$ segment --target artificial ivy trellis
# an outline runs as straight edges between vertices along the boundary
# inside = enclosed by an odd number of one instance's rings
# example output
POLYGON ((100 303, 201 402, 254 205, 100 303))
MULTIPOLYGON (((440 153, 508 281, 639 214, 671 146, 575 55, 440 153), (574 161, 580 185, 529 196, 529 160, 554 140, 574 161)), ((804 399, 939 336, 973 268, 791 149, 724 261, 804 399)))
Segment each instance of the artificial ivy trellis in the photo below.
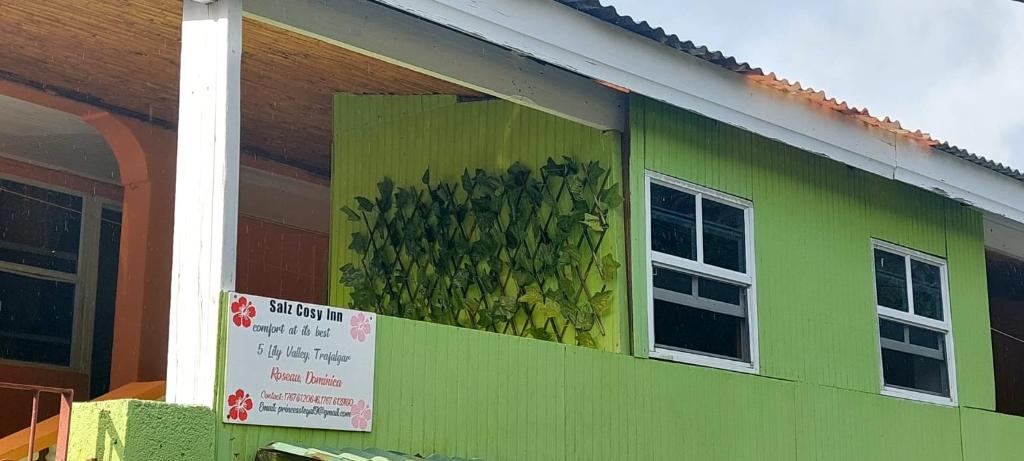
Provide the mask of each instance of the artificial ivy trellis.
POLYGON ((559 162, 550 157, 536 175, 519 161, 498 175, 477 169, 473 175, 466 169, 459 182, 431 182, 429 168, 422 174, 422 186, 397 187, 386 177, 377 184, 377 198, 356 197, 356 208, 342 207, 343 214, 360 229, 353 233, 349 248, 358 255, 357 261, 341 267, 341 282, 351 289, 352 307, 384 314, 480 329, 597 347, 597 336, 606 335, 602 319, 609 312, 613 294, 612 286, 620 265, 606 244, 610 213, 622 204, 618 184, 609 184, 611 173, 596 161, 581 162, 565 155, 559 162))

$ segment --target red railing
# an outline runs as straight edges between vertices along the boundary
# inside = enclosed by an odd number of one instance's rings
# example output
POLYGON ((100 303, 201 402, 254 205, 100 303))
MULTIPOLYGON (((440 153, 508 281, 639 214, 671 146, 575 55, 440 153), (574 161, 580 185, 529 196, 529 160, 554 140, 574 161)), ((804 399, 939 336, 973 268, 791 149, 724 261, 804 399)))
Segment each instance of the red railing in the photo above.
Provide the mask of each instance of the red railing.
POLYGON ((29 461, 33 460, 36 454, 35 450, 36 428, 38 420, 39 403, 41 394, 45 393, 60 394, 59 426, 57 435, 55 461, 66 461, 68 446, 69 429, 73 396, 74 390, 68 389, 0 382, 0 389, 20 390, 33 392, 33 398, 31 418, 29 429, 28 453, 27 457, 29 461))

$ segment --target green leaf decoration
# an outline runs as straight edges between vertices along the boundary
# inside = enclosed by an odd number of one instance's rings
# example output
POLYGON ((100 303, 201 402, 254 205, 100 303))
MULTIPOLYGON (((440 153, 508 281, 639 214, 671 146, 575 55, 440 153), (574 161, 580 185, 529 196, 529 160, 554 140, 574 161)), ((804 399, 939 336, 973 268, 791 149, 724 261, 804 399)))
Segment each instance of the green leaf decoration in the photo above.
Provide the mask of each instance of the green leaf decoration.
POLYGON ((365 278, 364 272, 356 268, 353 264, 350 263, 345 265, 341 269, 341 282, 347 285, 351 286, 362 282, 365 278))
POLYGON ((337 273, 352 308, 378 313, 596 348, 606 330, 602 318, 611 312, 617 274, 621 267, 610 249, 609 216, 623 204, 621 185, 612 182, 609 168, 596 161, 583 161, 567 155, 549 158, 538 169, 517 161, 501 171, 465 168, 458 176, 438 178, 425 168, 418 184, 396 184, 386 176, 376 183, 376 196, 355 198, 355 207, 342 207, 343 225, 352 234, 344 257, 347 262, 337 273), (593 295, 594 286, 606 287, 593 295))
POLYGON ((615 183, 602 191, 601 201, 606 205, 608 209, 615 209, 622 205, 623 201, 623 197, 620 191, 619 183, 615 183))
POLYGON ((389 177, 385 177, 382 181, 377 184, 380 195, 377 203, 382 213, 390 210, 392 202, 392 194, 394 189, 394 185, 392 181, 389 177))
POLYGON ((518 310, 517 300, 510 296, 500 296, 496 305, 497 311, 501 318, 507 321, 513 318, 518 310))
POLYGON ((573 178, 569 180, 569 190, 573 198, 580 201, 585 189, 585 185, 582 179, 578 178, 573 178))
POLYGON ((407 188, 398 188, 398 191, 395 195, 395 202, 399 210, 405 212, 411 210, 417 199, 417 193, 414 187, 409 187, 407 188))
POLYGON ((508 168, 507 173, 512 180, 512 184, 515 185, 522 186, 526 184, 530 174, 530 169, 518 161, 508 168))
POLYGON ((577 345, 590 348, 597 348, 596 342, 590 332, 583 332, 576 334, 575 338, 577 345))
POLYGON ((348 206, 344 206, 340 209, 346 216, 349 221, 357 222, 361 219, 357 213, 348 206))
POLYGON ((609 290, 604 290, 593 295, 590 300, 590 303, 595 313, 601 316, 605 315, 609 312, 612 296, 612 292, 609 290))
POLYGON ((594 214, 586 213, 582 222, 585 225, 592 230, 596 232, 604 232, 604 228, 600 218, 594 214))
POLYGON ((601 277, 603 282, 608 283, 613 281, 616 277, 618 270, 621 266, 611 253, 606 253, 601 260, 601 277))
POLYGON ((542 294, 538 285, 534 284, 528 286, 523 294, 518 299, 518 301, 526 304, 531 307, 533 307, 539 304, 543 303, 544 299, 542 294))
POLYGON ((359 208, 366 212, 373 212, 374 208, 373 202, 365 197, 359 196, 355 198, 358 203, 359 208))
POLYGON ((547 341, 551 341, 552 339, 551 334, 547 330, 540 328, 532 328, 529 330, 529 334, 536 339, 547 341))
POLYGON ((553 299, 548 299, 545 301, 535 305, 535 313, 546 319, 549 318, 556 318, 560 313, 561 307, 559 303, 553 299))
POLYGON ((360 232, 352 233, 352 239, 350 244, 348 248, 357 252, 361 254, 365 254, 369 247, 369 240, 368 236, 364 233, 360 232))

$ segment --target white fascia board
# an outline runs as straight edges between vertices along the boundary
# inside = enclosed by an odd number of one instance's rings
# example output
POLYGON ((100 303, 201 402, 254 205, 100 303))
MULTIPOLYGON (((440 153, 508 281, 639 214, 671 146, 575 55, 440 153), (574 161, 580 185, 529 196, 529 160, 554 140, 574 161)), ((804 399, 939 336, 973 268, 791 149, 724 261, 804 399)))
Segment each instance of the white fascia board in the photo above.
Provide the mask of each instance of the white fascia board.
POLYGON ((923 146, 905 153, 903 160, 897 160, 897 137, 890 132, 868 126, 850 117, 808 103, 802 98, 764 87, 739 74, 724 69, 550 0, 375 0, 381 3, 563 68, 626 88, 630 90, 881 176, 937 191, 1014 221, 1024 223, 1024 183, 923 146))
POLYGON ((811 106, 800 98, 762 87, 743 76, 698 59, 550 0, 375 0, 379 2, 569 70, 620 86, 641 94, 848 164, 887 177, 893 177, 895 151, 891 133, 866 131, 861 123, 830 110, 811 106))
POLYGON ((1024 224, 1024 183, 1013 179, 911 140, 899 140, 896 145, 897 157, 897 167, 895 171, 895 179, 939 194, 970 205, 996 216, 1000 216, 1024 224))
POLYGON ((244 4, 246 17, 271 24, 363 54, 529 107, 537 109, 602 130, 625 130, 628 98, 626 94, 556 66, 545 64, 493 44, 385 6, 364 0, 246 0, 244 4))
POLYGON ((1013 221, 1007 218, 988 213, 985 213, 984 217, 985 235, 985 241, 986 247, 997 252, 1019 259, 1024 260, 1024 225, 1019 222, 1013 221))

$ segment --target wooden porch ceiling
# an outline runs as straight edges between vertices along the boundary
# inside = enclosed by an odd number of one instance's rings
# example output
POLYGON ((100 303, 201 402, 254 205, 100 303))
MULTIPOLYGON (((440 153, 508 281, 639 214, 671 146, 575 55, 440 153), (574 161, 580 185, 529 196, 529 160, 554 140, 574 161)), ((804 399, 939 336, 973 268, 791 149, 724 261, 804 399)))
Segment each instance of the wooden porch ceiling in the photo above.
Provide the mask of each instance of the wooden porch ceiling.
MULTIPOLYGON (((43 86, 173 126, 177 119, 177 90, 182 2, 169 0, 83 2, 79 0, 52 0, 44 2, 0 2, 0 73, 1 77, 43 86)), ((340 91, 362 94, 448 94, 479 96, 474 91, 255 20, 243 20, 242 97, 242 148, 323 174, 329 170, 331 145, 331 94, 340 91)))

